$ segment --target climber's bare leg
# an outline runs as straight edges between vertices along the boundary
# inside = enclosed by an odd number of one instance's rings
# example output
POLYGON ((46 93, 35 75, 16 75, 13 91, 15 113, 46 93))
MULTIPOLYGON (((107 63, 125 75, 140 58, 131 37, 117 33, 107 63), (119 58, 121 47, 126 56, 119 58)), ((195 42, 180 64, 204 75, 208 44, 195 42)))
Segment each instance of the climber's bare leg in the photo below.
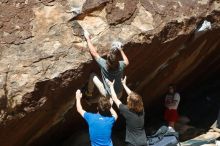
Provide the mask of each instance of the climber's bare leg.
POLYGON ((101 95, 105 96, 106 98, 106 91, 103 84, 95 73, 92 73, 90 76, 90 77, 88 85, 88 94, 93 94, 94 90, 94 85, 97 87, 101 95))

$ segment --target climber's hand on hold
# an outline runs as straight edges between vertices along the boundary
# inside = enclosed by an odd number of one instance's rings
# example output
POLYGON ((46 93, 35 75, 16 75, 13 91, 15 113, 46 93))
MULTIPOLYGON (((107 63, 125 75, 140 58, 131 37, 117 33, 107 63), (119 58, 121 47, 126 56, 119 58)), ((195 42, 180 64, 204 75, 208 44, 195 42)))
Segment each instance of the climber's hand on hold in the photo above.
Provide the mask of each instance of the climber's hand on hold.
POLYGON ((97 49, 93 44, 91 38, 90 40, 90 35, 88 31, 86 30, 84 30, 84 35, 86 39, 86 40, 90 53, 95 60, 98 60, 99 56, 100 58, 98 51, 97 53, 97 49))
POLYGON ((116 41, 114 42, 113 42, 111 47, 113 51, 120 50, 118 51, 122 50, 122 48, 123 44, 121 42, 117 41, 116 41))
POLYGON ((117 42, 117 48, 120 52, 122 49, 123 44, 121 42, 117 42))
POLYGON ((90 39, 90 35, 88 31, 84 29, 84 36, 86 39, 86 40, 90 39))
POLYGON ((123 46, 124 45, 120 42, 118 41, 114 41, 116 42, 113 42, 111 47, 111 51, 114 52, 118 50, 120 53, 123 59, 125 65, 128 66, 129 65, 129 61, 122 48, 123 46))
POLYGON ((76 92, 76 98, 77 100, 81 100, 82 96, 82 94, 80 90, 78 89, 76 92))

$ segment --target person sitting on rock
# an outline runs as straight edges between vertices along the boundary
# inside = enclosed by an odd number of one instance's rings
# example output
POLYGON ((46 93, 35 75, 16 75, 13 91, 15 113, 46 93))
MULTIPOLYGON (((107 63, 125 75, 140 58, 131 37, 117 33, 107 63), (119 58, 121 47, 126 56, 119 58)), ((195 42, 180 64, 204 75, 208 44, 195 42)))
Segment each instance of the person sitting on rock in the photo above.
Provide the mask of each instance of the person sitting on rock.
POLYGON ((171 84, 170 86, 169 84, 169 91, 165 98, 165 105, 166 109, 165 111, 164 118, 168 123, 168 125, 175 129, 175 124, 178 119, 179 116, 177 111, 180 100, 180 95, 179 93, 175 91, 175 86, 171 84))
POLYGON ((126 76, 122 81, 123 86, 127 94, 128 94, 127 99, 127 105, 122 104, 122 103, 118 98, 116 94, 114 89, 114 85, 115 81, 112 82, 107 79, 106 80, 106 81, 110 87, 111 92, 111 96, 113 100, 119 109, 120 113, 122 114, 126 121, 126 137, 125 141, 127 144, 127 146, 147 146, 147 140, 144 125, 145 122, 144 121, 145 115, 143 102, 141 96, 134 92, 129 89, 126 84, 126 76))
POLYGON ((118 97, 121 97, 123 89, 121 82, 121 78, 123 77, 123 73, 126 66, 128 66, 129 62, 122 48, 122 43, 118 42, 113 42, 112 45, 111 49, 108 55, 106 60, 99 55, 96 48, 93 45, 89 36, 89 34, 86 30, 84 33, 89 49, 90 53, 95 60, 98 64, 101 70, 102 80, 104 82, 101 82, 97 75, 94 73, 91 74, 90 77, 88 85, 88 88, 85 94, 86 94, 87 97, 92 97, 92 96, 94 89, 94 85, 96 86, 101 94, 102 95, 106 97, 109 97, 110 95, 110 89, 105 80, 105 79, 112 80, 110 81, 115 80, 114 88, 118 97), (120 61, 119 60, 117 56, 117 52, 121 52, 120 53, 123 59, 124 60, 120 61))
POLYGON ((97 106, 98 113, 90 113, 85 111, 82 107, 81 102, 82 94, 80 90, 77 90, 76 93, 76 107, 78 112, 86 121, 89 127, 89 132, 91 144, 93 146, 113 146, 113 144, 111 138, 113 124, 114 124, 118 117, 117 113, 115 111, 112 107, 113 101, 110 99, 104 97, 100 97, 98 103, 98 108, 97 106))

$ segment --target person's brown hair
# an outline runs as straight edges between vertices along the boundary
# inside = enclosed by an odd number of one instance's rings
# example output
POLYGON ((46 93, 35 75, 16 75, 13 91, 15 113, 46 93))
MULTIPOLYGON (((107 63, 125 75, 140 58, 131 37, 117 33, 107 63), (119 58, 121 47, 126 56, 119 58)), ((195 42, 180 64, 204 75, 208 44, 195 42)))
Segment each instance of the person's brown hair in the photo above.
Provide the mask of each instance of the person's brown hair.
POLYGON ((127 105, 129 110, 134 112, 139 115, 142 114, 143 114, 144 108, 142 98, 140 95, 132 91, 129 95, 127 105))
POLYGON ((109 98, 104 97, 100 97, 98 101, 98 111, 100 115, 104 116, 108 116, 108 117, 112 116, 110 111, 111 107, 111 104, 109 98))
POLYGON ((117 52, 115 51, 110 51, 110 52, 107 56, 107 61, 106 62, 107 66, 107 70, 110 71, 115 71, 119 69, 119 60, 117 54, 117 52))

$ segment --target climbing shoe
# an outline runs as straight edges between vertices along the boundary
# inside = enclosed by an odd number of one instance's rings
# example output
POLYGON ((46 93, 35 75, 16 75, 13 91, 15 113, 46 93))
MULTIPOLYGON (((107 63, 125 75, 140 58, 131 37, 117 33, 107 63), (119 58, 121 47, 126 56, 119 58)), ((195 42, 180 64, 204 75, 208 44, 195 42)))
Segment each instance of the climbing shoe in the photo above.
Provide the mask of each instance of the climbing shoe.
POLYGON ((91 99, 93 95, 92 93, 89 93, 87 89, 88 89, 88 83, 86 83, 85 86, 82 87, 81 90, 83 97, 84 98, 87 100, 91 99))

